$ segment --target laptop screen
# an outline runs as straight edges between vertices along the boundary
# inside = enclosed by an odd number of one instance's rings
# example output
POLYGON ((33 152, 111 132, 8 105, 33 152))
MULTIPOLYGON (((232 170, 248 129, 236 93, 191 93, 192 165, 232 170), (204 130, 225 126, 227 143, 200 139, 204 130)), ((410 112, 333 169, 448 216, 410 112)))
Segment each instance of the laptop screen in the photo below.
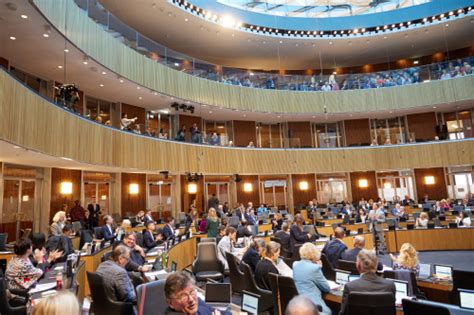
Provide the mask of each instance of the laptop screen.
POLYGON ((422 277, 427 277, 431 276, 431 266, 430 264, 426 264, 420 263, 419 266, 420 267, 419 272, 419 276, 422 277))
POLYGON ((443 265, 434 264, 434 274, 437 274, 435 275, 448 278, 452 278, 452 272, 453 266, 443 265))
POLYGON ((248 292, 244 292, 242 297, 242 301, 241 310, 250 314, 258 314, 258 302, 259 296, 248 292))
POLYGON ((342 271, 340 270, 336 270, 335 277, 335 282, 340 285, 344 285, 349 282, 350 272, 342 271))
POLYGON ((349 282, 360 279, 360 276, 358 275, 350 275, 349 278, 349 282))
POLYGON ((231 284, 229 283, 212 283, 208 282, 206 285, 205 299, 206 303, 231 303, 231 284))
POLYGON ((399 304, 400 304, 402 299, 408 297, 408 282, 399 280, 393 280, 394 283, 396 288, 396 303, 399 304))
POLYGON ((460 297, 460 307, 462 308, 474 310, 474 290, 472 290, 458 289, 460 297))

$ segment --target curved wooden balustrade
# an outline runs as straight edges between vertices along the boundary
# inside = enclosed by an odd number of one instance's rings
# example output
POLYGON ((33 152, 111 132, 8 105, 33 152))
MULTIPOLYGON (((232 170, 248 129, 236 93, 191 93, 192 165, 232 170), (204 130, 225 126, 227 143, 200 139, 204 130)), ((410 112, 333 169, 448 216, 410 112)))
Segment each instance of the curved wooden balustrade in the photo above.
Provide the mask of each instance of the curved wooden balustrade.
POLYGON ((267 90, 233 86, 195 77, 160 64, 140 54, 119 41, 95 22, 71 0, 34 0, 33 2, 41 12, 68 40, 93 59, 121 76, 153 90, 183 99, 203 104, 242 110, 251 110, 263 112, 292 113, 323 113, 326 106, 328 113, 370 112, 403 109, 435 105, 474 99, 474 76, 446 80, 434 81, 427 83, 388 88, 331 92, 300 92, 267 90))
POLYGON ((57 157, 65 157, 89 164, 125 168, 134 168, 144 171, 168 170, 173 173, 197 172, 208 174, 287 174, 329 172, 343 172, 373 170, 436 167, 474 164, 474 140, 468 140, 392 146, 327 149, 255 149, 206 146, 161 140, 142 136, 104 126, 65 111, 39 96, 12 78, 5 71, 0 71, 0 139, 40 152, 57 157))

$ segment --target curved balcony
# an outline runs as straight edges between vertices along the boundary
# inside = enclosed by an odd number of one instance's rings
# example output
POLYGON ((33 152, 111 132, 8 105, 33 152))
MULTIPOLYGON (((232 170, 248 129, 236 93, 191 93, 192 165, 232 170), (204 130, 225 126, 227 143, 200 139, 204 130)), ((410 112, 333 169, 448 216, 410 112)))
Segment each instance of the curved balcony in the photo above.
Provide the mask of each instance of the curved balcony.
POLYGON ((55 105, 26 87, 14 79, 6 72, 0 70, 0 139, 27 149, 55 157, 71 159, 91 165, 113 167, 123 169, 148 172, 154 172, 165 170, 175 173, 195 172, 207 174, 284 174, 340 172, 374 170, 474 165, 474 139, 444 142, 377 147, 328 149, 255 149, 220 147, 189 144, 156 139, 114 129, 78 116, 55 105))
POLYGON ((93 1, 67 0, 60 1, 42 0, 34 0, 35 4, 51 23, 75 45, 86 54, 116 73, 152 90, 201 104, 223 107, 239 110, 286 113, 344 113, 394 110, 437 105, 474 99, 474 88, 472 70, 452 72, 454 79, 433 81, 440 78, 443 68, 450 65, 438 64, 434 66, 407 69, 403 71, 365 75, 350 75, 342 81, 339 75, 334 85, 344 89, 356 88, 360 89, 336 92, 308 92, 320 88, 320 81, 331 81, 329 77, 279 77, 247 72, 226 76, 225 68, 209 64, 200 63, 178 54, 171 54, 169 50, 147 39, 122 23, 113 16, 94 5, 89 6, 93 1), (253 85, 251 77, 256 77, 254 85, 268 87, 270 89, 257 89, 245 87, 253 85), (393 87, 394 85, 408 83, 413 81, 426 82, 393 87), (218 83, 223 77, 229 83, 238 83, 235 85, 218 83), (76 4, 77 2, 88 11, 81 10, 76 4), (283 91, 273 91, 277 88, 287 89, 283 91), (213 72, 216 67, 224 70, 213 72))

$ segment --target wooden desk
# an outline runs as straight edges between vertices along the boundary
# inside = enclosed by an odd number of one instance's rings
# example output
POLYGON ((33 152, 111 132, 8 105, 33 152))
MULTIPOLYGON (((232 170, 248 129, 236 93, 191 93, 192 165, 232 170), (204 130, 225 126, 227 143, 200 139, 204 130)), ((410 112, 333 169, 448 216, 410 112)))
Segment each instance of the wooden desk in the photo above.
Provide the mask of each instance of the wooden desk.
POLYGON ((12 252, 3 252, 1 253, 0 254, 0 260, 5 259, 7 263, 7 266, 9 262, 12 257, 16 255, 12 252))
POLYGON ((180 242, 172 247, 168 251, 168 258, 167 267, 170 268, 172 262, 176 262, 177 266, 176 270, 182 270, 186 268, 192 264, 196 256, 197 250, 197 244, 196 237, 192 236, 190 239, 180 242))
POLYGON ((75 250, 80 250, 80 237, 76 236, 72 237, 71 238, 71 239, 74 251, 75 250))
POLYGON ((436 282, 421 280, 417 280, 417 284, 419 288, 426 296, 428 300, 444 303, 450 303, 450 295, 453 287, 451 283, 445 282, 436 282))
MULTIPOLYGON (((96 271, 101 262, 102 258, 104 254, 111 251, 113 247, 109 246, 108 246, 95 253, 91 255, 89 255, 81 256, 81 260, 85 262, 85 271, 93 272, 97 272, 96 271)), ((85 290, 84 295, 86 296, 90 294, 90 290, 88 280, 86 276, 85 278, 85 290)))
POLYGON ((272 229, 272 224, 270 223, 266 223, 268 224, 264 224, 258 225, 258 232, 261 233, 267 231, 271 231, 272 229))

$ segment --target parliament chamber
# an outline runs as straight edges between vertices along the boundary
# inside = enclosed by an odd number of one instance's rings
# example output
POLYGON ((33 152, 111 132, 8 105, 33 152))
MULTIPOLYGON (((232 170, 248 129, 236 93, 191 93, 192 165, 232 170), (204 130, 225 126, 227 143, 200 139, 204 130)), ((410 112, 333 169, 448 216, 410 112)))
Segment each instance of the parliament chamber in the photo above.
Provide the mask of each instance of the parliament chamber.
POLYGON ((0 0, 0 314, 60 315, 101 314, 260 314, 281 315, 474 314, 474 229, 471 225, 474 203, 474 13, 472 0, 303 1, 189 0, 0 0))

